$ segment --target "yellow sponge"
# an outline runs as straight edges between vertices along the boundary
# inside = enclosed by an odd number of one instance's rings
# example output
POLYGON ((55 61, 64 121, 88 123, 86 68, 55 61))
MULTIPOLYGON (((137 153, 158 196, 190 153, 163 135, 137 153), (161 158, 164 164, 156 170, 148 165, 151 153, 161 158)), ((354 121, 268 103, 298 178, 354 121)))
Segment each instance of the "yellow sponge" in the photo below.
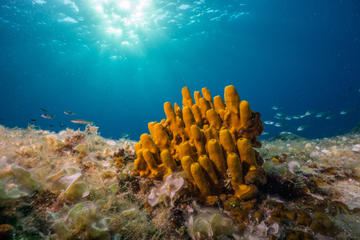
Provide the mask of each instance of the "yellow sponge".
POLYGON ((227 86, 224 91, 224 100, 219 96, 212 97, 208 88, 201 89, 202 94, 198 91, 194 91, 194 101, 188 87, 182 88, 182 110, 176 102, 173 106, 170 102, 164 102, 164 110, 166 118, 159 122, 149 122, 148 127, 150 134, 141 134, 139 142, 135 144, 135 150, 137 157, 134 162, 134 175, 142 177, 164 179, 171 174, 180 170, 184 171, 187 179, 193 190, 200 194, 202 199, 212 194, 228 193, 229 181, 235 197, 242 199, 250 199, 256 196, 258 186, 265 183, 265 173, 257 162, 262 162, 253 147, 261 146, 257 139, 263 129, 260 119, 260 114, 252 111, 248 102, 244 100, 240 101, 240 97, 234 86, 227 86))

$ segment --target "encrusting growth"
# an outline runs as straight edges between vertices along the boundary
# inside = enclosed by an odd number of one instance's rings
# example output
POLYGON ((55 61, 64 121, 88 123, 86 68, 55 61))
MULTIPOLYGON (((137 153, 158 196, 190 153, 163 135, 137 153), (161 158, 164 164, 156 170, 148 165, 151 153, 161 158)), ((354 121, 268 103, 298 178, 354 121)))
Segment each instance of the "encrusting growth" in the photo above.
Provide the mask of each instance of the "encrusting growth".
POLYGON ((208 88, 203 88, 201 92, 195 90, 193 99, 187 86, 182 89, 183 105, 182 110, 175 102, 174 106, 167 101, 164 105, 164 110, 167 119, 163 119, 160 123, 150 122, 148 126, 150 134, 142 134, 139 141, 135 146, 137 157, 134 163, 134 175, 150 178, 164 179, 175 171, 183 170, 189 183, 193 185, 201 198, 205 198, 212 195, 218 195, 225 192, 230 192, 226 182, 230 182, 234 196, 242 200, 255 198, 257 191, 257 186, 266 183, 265 173, 261 167, 262 160, 253 148, 262 146, 257 138, 264 129, 260 120, 260 114, 252 111, 247 101, 241 100, 234 86, 227 86, 224 93, 225 101, 219 96, 212 97, 208 88))

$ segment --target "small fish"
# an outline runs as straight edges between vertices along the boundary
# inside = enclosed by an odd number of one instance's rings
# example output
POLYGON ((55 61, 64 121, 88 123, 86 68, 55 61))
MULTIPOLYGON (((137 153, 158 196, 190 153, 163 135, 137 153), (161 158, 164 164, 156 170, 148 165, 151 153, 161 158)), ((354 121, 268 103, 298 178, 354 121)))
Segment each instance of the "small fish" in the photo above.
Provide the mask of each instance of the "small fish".
POLYGON ((342 111, 340 111, 340 115, 345 115, 349 112, 344 110, 342 111))
POLYGON ((284 120, 289 120, 287 121, 292 120, 292 118, 288 116, 284 118, 286 119, 284 120))
POLYGON ((262 132, 261 136, 269 135, 269 132, 262 132))
POLYGON ((278 106, 274 106, 276 105, 272 106, 272 109, 276 111, 280 109, 280 107, 278 106))
POLYGON ((79 124, 92 125, 92 122, 91 122, 84 120, 78 119, 74 119, 70 121, 73 123, 79 124))
POLYGON ((298 127, 297 130, 298 131, 303 131, 307 128, 309 127, 306 125, 302 125, 298 127))
POLYGON ((47 112, 48 112, 46 109, 42 108, 40 108, 40 110, 46 113, 47 112))
POLYGON ((310 116, 312 113, 310 111, 306 111, 303 116, 310 116))
POLYGON ((274 126, 277 127, 281 127, 284 126, 280 123, 275 123, 274 126))
POLYGON ((316 118, 320 118, 325 116, 325 113, 324 112, 320 112, 315 115, 316 118))
POLYGON ((301 118, 298 116, 293 116, 292 119, 293 119, 297 120, 301 118))
POLYGON ((64 111, 65 116, 66 115, 70 115, 69 116, 76 114, 70 111, 64 111))
POLYGON ((264 124, 269 125, 273 125, 275 123, 272 121, 264 121, 264 124))
POLYGON ((299 116, 301 118, 303 118, 311 115, 313 113, 309 111, 306 111, 304 114, 299 116))
POLYGON ((290 135, 294 133, 287 131, 283 131, 279 133, 281 134, 279 135, 290 135))
POLYGON ((297 131, 303 131, 305 128, 303 126, 299 126, 297 129, 297 131))
POLYGON ((287 116, 283 113, 278 112, 278 113, 275 114, 274 118, 278 119, 282 119, 286 117, 287 116))
POLYGON ((333 118, 334 117, 330 115, 331 116, 326 116, 326 118, 324 119, 329 120, 333 118))
POLYGON ((41 114, 41 117, 47 119, 51 119, 54 117, 52 115, 46 114, 41 114))
POLYGON ((30 122, 36 122, 38 120, 34 119, 30 119, 30 122))
POLYGON ((49 127, 54 127, 54 125, 53 124, 49 124, 49 127))
POLYGON ((125 133, 123 134, 122 134, 120 138, 128 138, 129 136, 129 134, 125 133))

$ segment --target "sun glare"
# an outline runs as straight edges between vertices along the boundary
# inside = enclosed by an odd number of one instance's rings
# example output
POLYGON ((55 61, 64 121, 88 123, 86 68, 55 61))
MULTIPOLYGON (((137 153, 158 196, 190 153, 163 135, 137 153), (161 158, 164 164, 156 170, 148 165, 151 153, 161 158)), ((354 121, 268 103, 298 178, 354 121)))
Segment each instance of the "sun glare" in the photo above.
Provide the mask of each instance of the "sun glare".
POLYGON ((108 27, 106 31, 108 33, 119 36, 120 35, 122 34, 122 29, 110 27, 108 27))
POLYGON ((138 39, 138 34, 143 34, 146 30, 150 28, 152 11, 151 7, 151 0, 93 0, 93 8, 99 20, 99 25, 103 30, 103 32, 113 37, 117 37, 121 46, 130 46, 137 43, 139 41, 134 41, 134 34, 136 39, 138 39))
POLYGON ((93 8, 98 12, 103 13, 104 11, 103 6, 101 5, 97 5, 93 8))
POLYGON ((131 8, 131 3, 128 1, 122 1, 118 3, 118 6, 122 9, 126 10, 130 10, 131 8))

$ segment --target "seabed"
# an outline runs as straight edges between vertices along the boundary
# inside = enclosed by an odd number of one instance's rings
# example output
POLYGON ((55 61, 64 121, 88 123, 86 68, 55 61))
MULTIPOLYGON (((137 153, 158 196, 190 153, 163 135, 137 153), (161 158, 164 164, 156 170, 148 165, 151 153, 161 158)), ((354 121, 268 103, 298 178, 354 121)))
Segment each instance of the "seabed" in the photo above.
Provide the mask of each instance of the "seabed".
POLYGON ((291 134, 285 134, 270 140, 262 141, 262 147, 258 149, 265 162, 263 167, 267 175, 268 182, 260 191, 260 196, 253 200, 240 202, 226 195, 207 203, 200 203, 190 194, 186 192, 187 185, 180 172, 172 175, 165 183, 132 176, 133 162, 136 157, 134 149, 135 142, 128 139, 113 140, 104 138, 98 135, 96 127, 91 127, 84 131, 67 129, 57 133, 35 128, 31 126, 27 129, 11 129, 0 126, 0 239, 212 239, 360 239, 360 133, 359 128, 345 135, 328 138, 308 140, 291 134))

